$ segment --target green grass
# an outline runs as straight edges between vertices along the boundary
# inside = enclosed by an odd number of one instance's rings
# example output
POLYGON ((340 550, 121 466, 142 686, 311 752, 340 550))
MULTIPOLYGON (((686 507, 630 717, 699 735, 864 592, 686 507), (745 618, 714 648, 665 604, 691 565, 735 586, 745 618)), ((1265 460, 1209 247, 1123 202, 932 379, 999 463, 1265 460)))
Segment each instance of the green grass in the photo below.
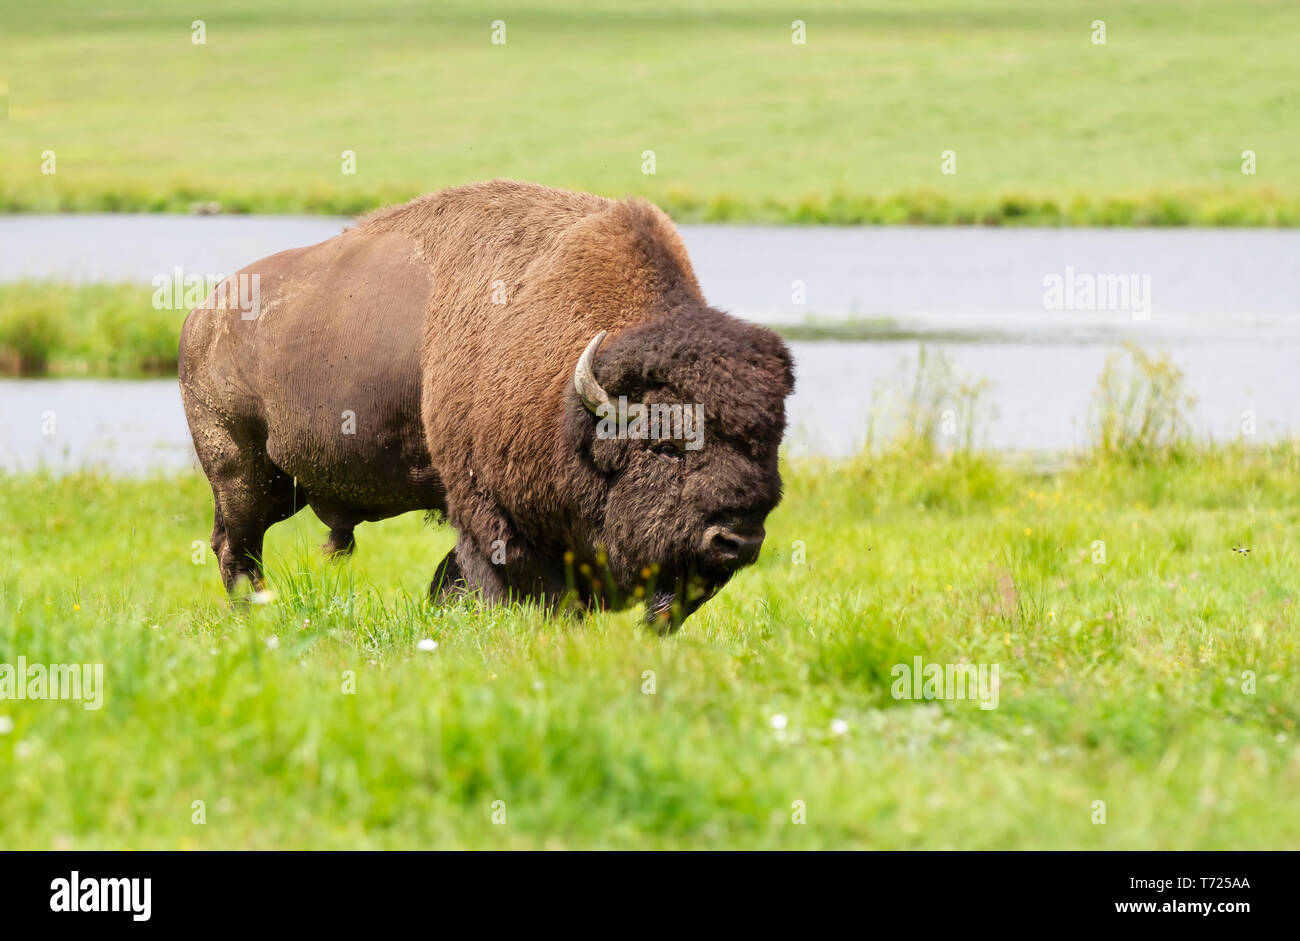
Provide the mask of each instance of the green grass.
POLYGON ((8 211, 183 211, 214 201, 225 211, 353 213, 452 184, 504 175, 609 195, 647 195, 681 219, 797 222, 1300 225, 1300 59, 1294 55, 1300 8, 1289 0, 1010 0, 885 0, 792 6, 772 0, 634 2, 467 3, 232 0, 218 9, 182 11, 164 0, 122 0, 111 5, 53 0, 0 10, 0 92, 7 102, 0 161, 0 209, 8 211), (191 43, 191 21, 206 19, 207 44, 191 43), (806 22, 807 45, 791 44, 791 21, 806 22), (506 45, 490 42, 494 19, 506 22, 506 45), (956 152, 956 175, 940 173, 941 154, 956 152), (1106 20, 1106 45, 1091 42, 1095 19, 1106 20), (1257 174, 1241 173, 1245 150, 1256 152, 1257 174), (356 153, 356 175, 340 172, 345 150, 356 153), (645 150, 656 151, 656 174, 641 173, 645 150), (56 153, 55 174, 41 173, 44 151, 56 153))
POLYGON ((99 712, 71 702, 0 702, 0 780, 5 781, 2 847, 617 847, 1300 848, 1300 696, 1296 580, 1300 544, 1300 448, 1293 442, 1266 449, 1183 450, 1153 465, 1107 460, 1049 477, 1015 470, 978 456, 931 457, 922 450, 786 468, 787 498, 771 519, 764 556, 670 639, 646 632, 633 612, 563 621, 527 609, 427 608, 425 585, 453 536, 413 515, 362 527, 354 559, 328 566, 314 552, 326 531, 308 512, 272 530, 267 555, 280 601, 244 614, 227 610, 207 542, 211 508, 206 483, 196 474, 133 482, 91 475, 0 477, 0 663, 105 663, 107 693, 99 712), (891 667, 913 659, 1000 664, 1000 707, 984 712, 969 702, 892 700, 891 667), (1106 801, 1106 824, 1092 823, 1096 800, 1106 801), (1254 695, 1241 692, 1245 670, 1257 675, 1254 695), (494 801, 505 801, 506 823, 492 823, 494 801), (206 824, 191 823, 197 800, 206 802, 206 824), (355 671, 355 694, 343 693, 344 671, 355 671), (805 806, 806 824, 791 822, 796 800, 805 806))

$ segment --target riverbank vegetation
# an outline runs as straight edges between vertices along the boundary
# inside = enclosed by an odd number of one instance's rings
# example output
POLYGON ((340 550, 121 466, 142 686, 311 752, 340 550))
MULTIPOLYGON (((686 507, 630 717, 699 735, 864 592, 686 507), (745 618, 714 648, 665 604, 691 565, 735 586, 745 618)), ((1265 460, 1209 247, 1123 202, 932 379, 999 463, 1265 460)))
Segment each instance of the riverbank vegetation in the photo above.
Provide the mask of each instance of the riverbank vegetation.
MULTIPOLYGON (((26 281, 0 284, 0 375, 33 377, 48 376, 86 376, 128 378, 175 375, 180 330, 188 311, 188 301, 204 293, 190 294, 178 308, 174 290, 129 283, 98 283, 82 285, 45 281, 26 281)), ((960 340, 989 335, 954 330, 921 332, 885 318, 858 318, 848 319, 811 317, 774 328, 790 341, 927 341, 960 340)))
POLYGON ((125 283, 74 285, 49 282, 17 282, 0 285, 0 374, 27 376, 60 375, 84 375, 126 378, 176 374, 180 328, 189 310, 160 309, 155 306, 155 293, 152 287, 125 283))

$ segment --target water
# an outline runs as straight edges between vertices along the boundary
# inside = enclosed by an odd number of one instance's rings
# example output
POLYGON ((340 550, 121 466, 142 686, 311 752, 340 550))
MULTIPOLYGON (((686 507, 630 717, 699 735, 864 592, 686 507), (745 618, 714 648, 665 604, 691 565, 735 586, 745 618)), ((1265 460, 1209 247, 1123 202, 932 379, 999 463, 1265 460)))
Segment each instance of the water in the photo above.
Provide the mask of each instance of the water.
MULTIPOLYGON (((1151 329, 1211 326, 1242 317, 1291 319, 1300 312, 1300 232, 1291 230, 1091 229, 1023 229, 920 227, 794 227, 709 225, 680 227, 701 283, 710 302, 757 321, 789 323, 810 315, 898 318, 921 327, 997 328, 1008 314, 1033 314, 1033 328, 1048 332, 1098 326, 1129 329, 1120 315, 1043 311, 1043 277, 1071 266, 1079 273, 1128 272, 1150 275, 1153 290, 1151 329), (790 300, 795 281, 806 284, 805 303, 790 300)), ((0 217, 0 282, 31 278, 79 281, 116 280, 147 282, 179 265, 189 272, 227 274, 276 251, 328 239, 350 223, 338 217, 87 215, 0 217)))
POLYGON ((102 468, 129 475, 143 475, 156 470, 171 471, 197 466, 175 379, 135 381, 69 379, 45 380, 20 380, 0 379, 0 469, 24 471, 102 468))
MULTIPOLYGON (((790 404, 790 446, 795 453, 846 454, 860 446, 870 417, 906 384, 905 361, 915 361, 920 344, 947 356, 959 374, 989 380, 990 417, 978 428, 977 441, 996 449, 1066 450, 1086 441, 1089 399, 1107 355, 1129 341, 1171 354, 1195 395, 1194 430, 1205 437, 1236 438, 1245 411, 1253 411, 1259 439, 1300 431, 1300 232, 1280 230, 1077 230, 684 226, 682 231, 706 296, 717 306, 760 323, 794 325, 854 319, 865 342, 792 342, 799 382, 790 404), (1149 310, 1088 311, 1045 309, 1045 277, 1132 273, 1149 286, 1149 310)), ((281 217, 60 216, 0 218, 0 281, 33 278, 146 281, 180 266, 188 273, 225 274, 272 252, 329 238, 348 223, 344 219, 281 217)), ((191 467, 193 457, 175 382, 71 380, 0 381, 0 468, 103 466, 126 474, 191 467)))
MULTIPOLYGON (((945 352, 957 373, 990 380, 986 418, 975 425, 975 444, 1001 450, 1028 451, 1066 451, 1086 446, 1089 439, 1089 404, 1107 355, 1117 347, 1104 344, 972 342, 927 344, 927 350, 945 352)), ((790 445, 793 452, 843 455, 854 452, 863 442, 872 412, 889 414, 900 388, 906 388, 913 373, 899 364, 917 362, 917 343, 791 343, 800 373, 796 393, 790 404, 790 445)), ((1271 440, 1300 430, 1299 352, 1294 342, 1289 346, 1187 344, 1170 348, 1195 396, 1193 432, 1220 440, 1235 439, 1242 430, 1243 412, 1253 412, 1257 440, 1271 440)))

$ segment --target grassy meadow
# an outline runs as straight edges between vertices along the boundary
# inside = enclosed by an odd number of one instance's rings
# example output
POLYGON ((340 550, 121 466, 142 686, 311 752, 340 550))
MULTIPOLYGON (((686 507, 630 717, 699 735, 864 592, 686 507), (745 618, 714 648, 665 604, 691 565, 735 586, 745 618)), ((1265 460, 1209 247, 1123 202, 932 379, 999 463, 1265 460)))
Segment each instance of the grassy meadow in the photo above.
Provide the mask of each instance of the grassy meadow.
POLYGON ((326 529, 307 512, 271 530, 266 555, 279 601, 243 612, 227 608, 209 549, 210 493, 200 474, 129 481, 91 474, 0 476, 0 663, 104 663, 104 702, 98 711, 67 701, 0 701, 0 845, 10 848, 532 847, 961 848, 1300 848, 1300 647, 1295 574, 1300 560, 1300 445, 1179 449, 1138 461, 1106 454, 1054 475, 1014 469, 984 457, 896 447, 842 463, 797 462, 786 467, 787 498, 771 519, 763 557, 668 639, 644 630, 635 611, 551 620, 531 609, 428 608, 426 582, 453 535, 413 515, 361 527, 353 559, 327 565, 316 551, 326 529), (905 701, 891 697, 892 668, 920 656, 927 663, 999 664, 999 707, 982 711, 974 701, 905 701))
POLYGON ((680 219, 797 222, 1300 225, 1300 59, 1294 55, 1300 8, 1288 0, 1016 0, 992 5, 984 0, 825 0, 796 8, 769 0, 636 2, 470 3, 231 0, 211 9, 180 10, 165 0, 121 0, 110 5, 52 0, 0 8, 0 211, 95 211, 358 212, 452 184, 504 175, 613 196, 649 196, 680 219), (1255 153, 1254 174, 1243 174, 1243 152, 1255 153), (795 17, 804 22, 804 44, 793 43, 795 17), (954 153, 955 173, 941 172, 945 151, 954 153), (344 151, 355 153, 355 174, 344 173, 344 151), (504 22, 504 43, 492 42, 496 20, 504 22), (195 44, 195 18, 203 18, 203 44, 195 44))

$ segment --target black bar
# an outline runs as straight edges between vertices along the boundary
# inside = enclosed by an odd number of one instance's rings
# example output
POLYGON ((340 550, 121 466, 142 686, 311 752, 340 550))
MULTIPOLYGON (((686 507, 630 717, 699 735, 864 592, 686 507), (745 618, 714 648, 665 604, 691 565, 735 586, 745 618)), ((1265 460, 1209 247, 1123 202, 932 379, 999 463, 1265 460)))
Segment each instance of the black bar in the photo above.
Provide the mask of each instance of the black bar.
POLYGON ((967 852, 933 853, 540 853, 180 852, 0 853, 0 914, 6 926, 110 926, 129 929, 284 927, 338 931, 352 925, 372 931, 380 924, 410 922, 435 930, 481 919, 489 931, 514 922, 531 931, 557 922, 611 929, 671 930, 676 917, 729 925, 753 922, 769 927, 779 919, 848 919, 864 928, 902 917, 923 926, 966 926, 1039 915, 1053 920, 1034 924, 1072 927, 1102 922, 1182 929, 1196 923, 1231 932, 1262 916, 1269 920, 1294 916, 1297 857, 1292 853, 1206 852, 1167 853, 967 852), (81 898, 87 905, 119 895, 119 911, 54 911, 68 905, 75 870, 81 898), (107 879, 148 879, 148 919, 142 919, 145 882, 102 884, 107 879))

